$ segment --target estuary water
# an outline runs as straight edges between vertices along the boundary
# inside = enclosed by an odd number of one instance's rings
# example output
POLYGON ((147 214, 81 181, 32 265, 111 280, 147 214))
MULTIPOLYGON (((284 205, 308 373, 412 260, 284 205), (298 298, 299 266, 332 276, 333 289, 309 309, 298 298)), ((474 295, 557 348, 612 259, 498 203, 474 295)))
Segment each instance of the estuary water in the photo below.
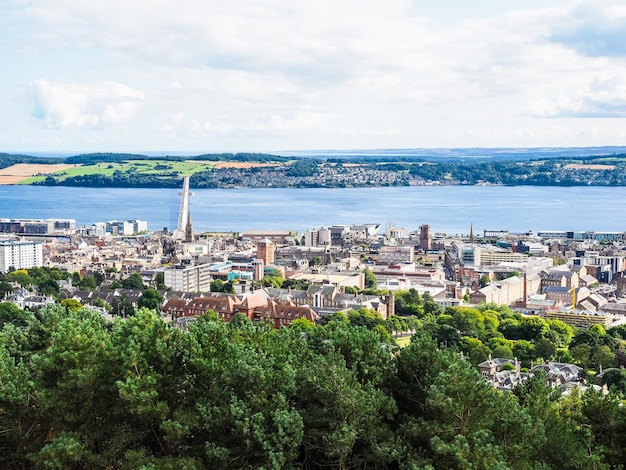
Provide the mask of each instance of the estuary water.
MULTIPOLYGON (((419 186, 413 187, 272 189, 203 189, 194 191, 189 203, 194 231, 240 231, 248 229, 282 229, 303 232, 308 228, 338 224, 373 223, 415 230, 422 224, 430 224, 431 231, 452 234, 468 234, 472 223, 476 234, 481 234, 483 230, 508 230, 512 232, 551 230, 567 230, 626 231, 626 188, 614 187, 446 186, 419 186)), ((23 186, 0 186, 0 218, 72 218, 80 226, 102 221, 134 219, 148 220, 149 230, 172 229, 176 226, 180 201, 179 191, 174 189, 93 188, 23 186)))

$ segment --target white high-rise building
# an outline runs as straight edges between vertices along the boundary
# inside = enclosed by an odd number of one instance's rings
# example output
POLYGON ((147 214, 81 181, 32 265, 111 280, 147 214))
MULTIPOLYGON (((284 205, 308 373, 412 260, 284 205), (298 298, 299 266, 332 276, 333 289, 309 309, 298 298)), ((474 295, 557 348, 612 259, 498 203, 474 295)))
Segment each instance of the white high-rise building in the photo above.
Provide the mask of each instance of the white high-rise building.
POLYGON ((38 242, 4 241, 0 241, 0 272, 7 273, 10 268, 19 269, 28 269, 34 267, 39 267, 43 266, 43 244, 38 242))
POLYGON ((188 266, 177 265, 164 269, 164 284, 168 287, 175 291, 194 292, 210 292, 210 284, 212 279, 211 274, 211 267, 208 263, 188 266))

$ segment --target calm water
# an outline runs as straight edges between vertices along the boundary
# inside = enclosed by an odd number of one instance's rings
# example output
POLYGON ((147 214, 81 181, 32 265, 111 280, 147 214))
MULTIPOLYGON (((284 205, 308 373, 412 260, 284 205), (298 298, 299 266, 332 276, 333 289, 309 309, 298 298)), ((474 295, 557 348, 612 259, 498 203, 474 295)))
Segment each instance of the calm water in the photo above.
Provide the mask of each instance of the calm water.
MULTIPOLYGON (((400 226, 412 230, 429 223, 431 230, 450 234, 467 233, 472 222, 475 232, 506 229, 511 231, 570 230, 626 231, 626 188, 600 187, 572 187, 566 188, 546 187, 450 186, 446 187, 407 187, 340 189, 216 189, 196 190, 190 200, 191 215, 195 231, 239 231, 247 229, 287 229, 302 232, 307 228, 334 224, 377 223, 400 226)), ((78 226, 89 225, 95 222, 120 219, 147 219, 150 229, 175 228, 180 198, 176 189, 70 188, 64 187, 0 186, 0 218, 74 218, 78 226)))

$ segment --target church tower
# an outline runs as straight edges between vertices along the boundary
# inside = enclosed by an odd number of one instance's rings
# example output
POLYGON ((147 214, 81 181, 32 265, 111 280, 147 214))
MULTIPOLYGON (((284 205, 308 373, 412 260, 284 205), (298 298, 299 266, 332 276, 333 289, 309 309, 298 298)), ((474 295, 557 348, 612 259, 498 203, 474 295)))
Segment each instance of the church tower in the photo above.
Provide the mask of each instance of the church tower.
POLYGON ((419 245, 420 249, 425 250, 423 251, 428 251, 432 249, 432 236, 430 232, 430 226, 425 224, 420 226, 420 238, 419 245))

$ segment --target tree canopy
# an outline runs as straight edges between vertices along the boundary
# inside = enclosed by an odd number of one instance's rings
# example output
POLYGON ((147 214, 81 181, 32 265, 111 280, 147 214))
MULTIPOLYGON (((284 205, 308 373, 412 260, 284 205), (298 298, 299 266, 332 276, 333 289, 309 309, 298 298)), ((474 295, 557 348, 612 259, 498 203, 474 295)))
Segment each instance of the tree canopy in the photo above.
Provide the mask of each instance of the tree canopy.
MULTIPOLYGON (((476 369, 459 355, 458 346, 445 347, 435 335, 462 325, 468 341, 485 347, 510 345, 498 335, 496 321, 480 328, 477 313, 460 309, 438 316, 440 331, 430 330, 429 321, 411 320, 416 333, 408 346, 400 350, 389 333, 391 322, 365 309, 337 315, 321 326, 298 320, 290 328, 275 329, 265 324, 254 324, 242 314, 228 324, 208 313, 184 330, 172 327, 151 310, 143 308, 108 325, 101 316, 88 310, 52 306, 34 315, 12 307, 0 308, 0 465, 5 468, 163 468, 375 468, 382 469, 413 468, 458 469, 474 468, 553 469, 615 468, 626 459, 626 413, 612 394, 607 397, 592 393, 558 400, 540 377, 527 382, 512 394, 502 394, 481 380, 476 369)), ((496 314, 478 311, 484 320, 496 314)), ((412 316, 393 320, 407 322, 412 316)))

